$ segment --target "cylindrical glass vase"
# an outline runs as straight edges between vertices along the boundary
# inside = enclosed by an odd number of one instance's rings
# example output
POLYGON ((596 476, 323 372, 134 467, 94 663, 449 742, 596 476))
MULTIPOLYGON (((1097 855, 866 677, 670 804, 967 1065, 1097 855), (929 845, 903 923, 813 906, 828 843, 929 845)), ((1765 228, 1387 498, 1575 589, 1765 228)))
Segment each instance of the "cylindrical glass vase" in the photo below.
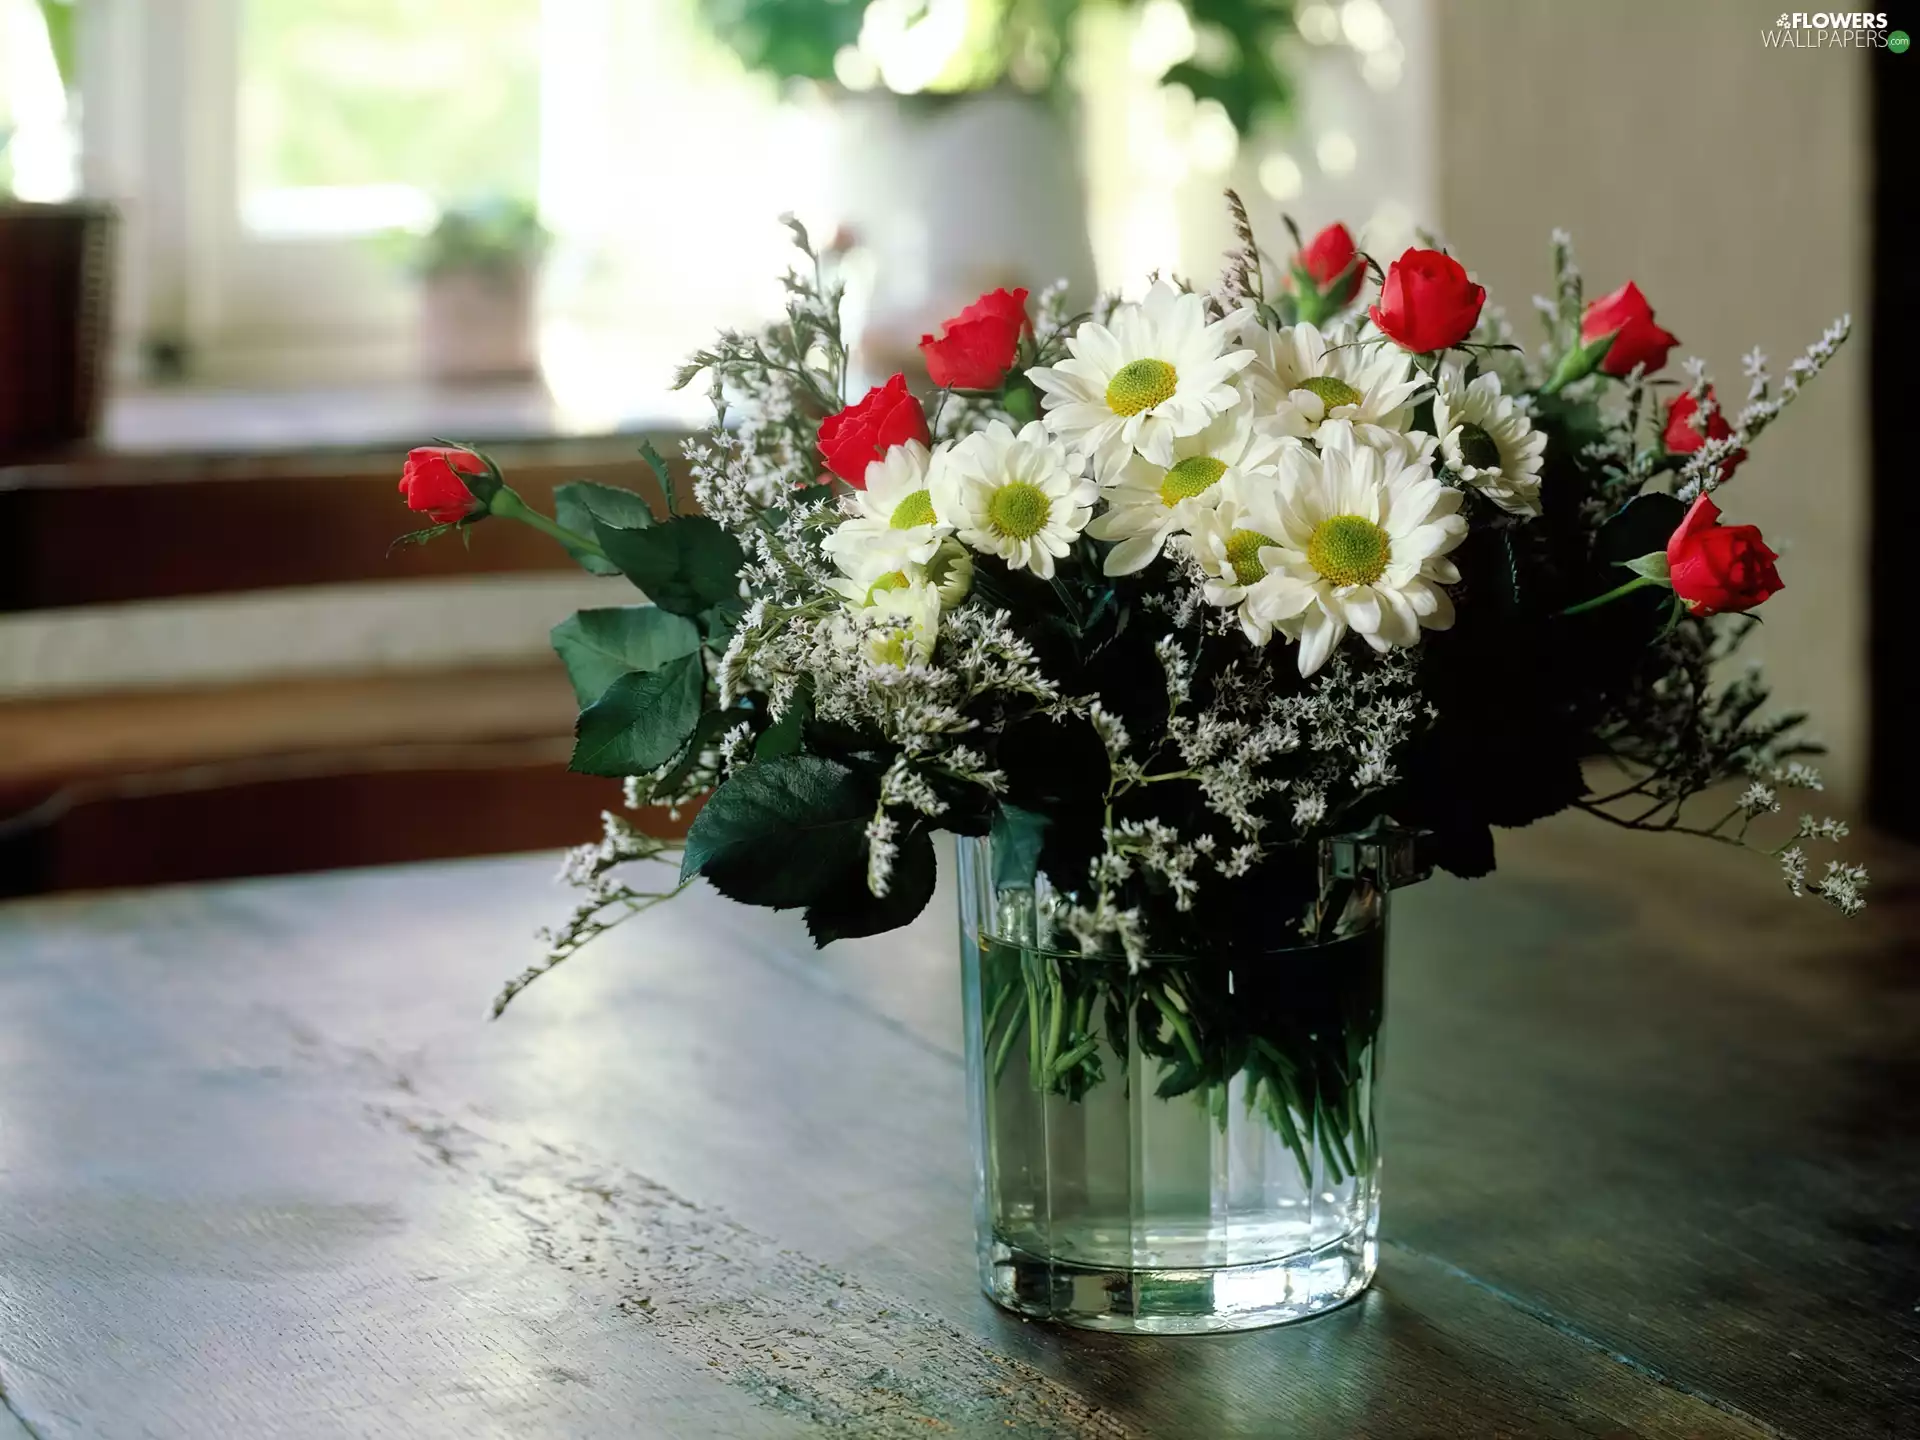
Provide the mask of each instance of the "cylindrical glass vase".
POLYGON ((995 1302, 1022 1315, 1112 1331, 1182 1333, 1245 1329, 1315 1316, 1360 1294, 1375 1273, 1380 1161, 1374 1115, 1383 996, 1387 901, 1400 841, 1393 836, 1330 841, 1320 855, 1321 897, 1310 942, 1233 954, 1156 956, 1134 967, 1123 956, 1085 956, 1050 922, 1059 905, 1042 876, 1033 884, 998 884, 989 840, 957 840, 969 1100, 975 1143, 978 1248, 983 1288, 995 1302))

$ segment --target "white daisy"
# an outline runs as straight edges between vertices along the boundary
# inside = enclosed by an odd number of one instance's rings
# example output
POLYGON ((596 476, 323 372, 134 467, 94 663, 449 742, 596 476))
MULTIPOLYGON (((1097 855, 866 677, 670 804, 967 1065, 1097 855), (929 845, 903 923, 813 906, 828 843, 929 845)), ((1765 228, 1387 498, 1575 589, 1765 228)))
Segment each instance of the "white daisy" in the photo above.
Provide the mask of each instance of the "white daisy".
POLYGON ((1044 393, 1046 427, 1081 454, 1091 456, 1098 479, 1111 482, 1134 450, 1163 467, 1174 465, 1173 440, 1196 433, 1239 399, 1231 381, 1253 358, 1248 351, 1228 348, 1231 319, 1208 323, 1205 299, 1158 281, 1140 304, 1122 306, 1113 314, 1111 328, 1092 322, 1082 325, 1068 342, 1070 357, 1053 367, 1035 367, 1027 375, 1044 393))
POLYGON ((856 579, 866 580, 930 560, 950 529, 941 523, 933 510, 932 489, 945 458, 945 447, 932 451, 916 440, 894 446, 867 467, 864 489, 854 490, 843 500, 851 516, 824 540, 824 548, 845 573, 856 579))
POLYGON ((861 648, 874 663, 898 667, 928 664, 937 642, 943 602, 937 587, 925 579, 897 574, 883 577, 867 588, 863 601, 849 603, 834 630, 835 641, 841 648, 861 648))
POLYGON ((1477 489, 1500 508, 1515 515, 1540 515, 1540 472, 1548 437, 1533 427, 1529 416, 1502 389, 1498 375, 1489 371, 1466 383, 1463 365, 1451 361, 1442 368, 1434 404, 1434 422, 1445 464, 1463 483, 1477 489))
POLYGON ((1189 534, 1178 542, 1205 573, 1204 594, 1209 604, 1238 611, 1237 619, 1250 642, 1259 647, 1269 643, 1276 627, 1273 615, 1256 603, 1256 589, 1268 574, 1261 553, 1277 543, 1276 536, 1284 527, 1277 484, 1270 482, 1249 487, 1245 492, 1225 488, 1213 506, 1192 514, 1189 534))
POLYGON ((1053 576, 1056 559, 1069 554, 1078 535, 1087 525, 1099 490, 1083 473, 1083 462, 1050 437, 1040 422, 1031 422, 1016 433, 1004 423, 997 421, 957 442, 949 452, 932 497, 940 522, 952 526, 961 540, 979 552, 1000 556, 1012 569, 1028 569, 1044 579, 1053 576))
POLYGON ((880 594, 918 584, 931 586, 947 609, 956 606, 970 593, 974 568, 971 554, 958 540, 949 537, 940 541, 934 554, 925 564, 907 563, 895 570, 870 576, 843 573, 826 581, 828 588, 840 595, 855 609, 869 608, 880 594))
POLYGON ((1350 628, 1378 651, 1418 644, 1421 629, 1447 629, 1453 622, 1453 604, 1443 586, 1459 582, 1459 571, 1446 555, 1466 538, 1468 524, 1458 512, 1463 494, 1435 479, 1427 463, 1405 464, 1398 454, 1355 443, 1336 431, 1318 456, 1306 447, 1291 447, 1283 454, 1274 513, 1270 544, 1256 548, 1253 567, 1243 566, 1238 578, 1248 592, 1243 605, 1256 621, 1299 639, 1299 673, 1315 674, 1350 628))
POLYGON ((1425 381, 1406 352, 1352 326, 1335 326, 1324 332, 1304 322, 1276 331, 1257 326, 1244 326, 1237 338, 1257 355, 1245 378, 1262 426, 1275 434, 1317 439, 1322 425, 1330 421, 1349 421, 1364 444, 1386 445, 1412 424, 1413 401, 1425 381))
POLYGON ((1191 530, 1196 512, 1213 509, 1227 485, 1275 484, 1276 464, 1283 441, 1254 429, 1250 408, 1244 404, 1225 412, 1199 433, 1173 441, 1174 464, 1162 467, 1137 454, 1129 458, 1105 494, 1107 508, 1087 526, 1087 533, 1097 539, 1120 542, 1107 555, 1103 569, 1109 577, 1135 573, 1158 557, 1169 538, 1191 530))

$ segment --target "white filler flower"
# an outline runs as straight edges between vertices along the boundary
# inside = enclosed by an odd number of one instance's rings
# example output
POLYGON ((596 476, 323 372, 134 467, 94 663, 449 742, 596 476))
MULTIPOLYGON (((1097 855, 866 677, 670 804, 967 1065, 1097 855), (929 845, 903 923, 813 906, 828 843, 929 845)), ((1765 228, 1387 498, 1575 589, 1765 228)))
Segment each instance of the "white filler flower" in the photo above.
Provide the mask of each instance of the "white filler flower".
POLYGON ((1463 364, 1450 363, 1442 368, 1434 405, 1434 422, 1445 463, 1464 484, 1474 487, 1505 512, 1531 516, 1541 514, 1540 473, 1548 438, 1536 429, 1514 398, 1503 394, 1499 377, 1489 371, 1466 383, 1463 364))
POLYGON ((1040 422, 1029 423, 1017 434, 1003 422, 996 421, 959 441, 948 454, 932 498, 940 521, 953 527, 962 541, 978 551, 999 556, 1013 569, 1027 569, 1044 579, 1053 576, 1056 559, 1067 555, 1087 523, 1098 495, 1097 487, 1082 474, 1084 464, 1051 438, 1040 422))
POLYGON ((1238 337, 1257 357, 1245 377, 1263 427, 1281 435, 1317 439, 1324 422, 1349 421, 1364 444, 1387 445, 1412 426, 1412 403, 1425 379, 1413 366, 1412 357, 1395 345, 1383 344, 1375 333, 1341 325, 1324 332, 1305 322, 1276 331, 1246 326, 1238 337))
POLYGON ((1159 281, 1141 302, 1116 309, 1110 328, 1093 322, 1084 323, 1068 341, 1070 357, 1056 366, 1032 368, 1028 376, 1044 393, 1046 427, 1078 452, 1092 457, 1096 475, 1103 483, 1111 482, 1134 450, 1164 468, 1175 464, 1173 441, 1200 431, 1240 398, 1231 380, 1254 359, 1249 351, 1228 348, 1230 321, 1208 322, 1204 298, 1159 281))
POLYGON ((1204 430, 1173 442, 1174 464, 1162 467, 1137 454, 1129 458, 1112 485, 1105 489, 1106 509, 1086 529, 1096 539, 1119 542, 1104 560, 1104 572, 1111 577, 1135 573, 1156 559, 1170 538, 1192 530, 1197 514, 1213 509, 1226 487, 1277 484, 1277 460, 1284 441, 1255 430, 1249 404, 1243 403, 1219 416, 1204 430))
POLYGON ((932 499, 932 487, 945 459, 945 447, 933 452, 916 440, 894 446, 867 467, 864 489, 852 491, 846 500, 852 515, 824 540, 825 549, 847 576, 866 581, 931 559, 949 529, 938 521, 932 499))
POLYGON ((1344 431, 1329 431, 1330 444, 1318 456, 1305 447, 1290 447, 1281 458, 1279 488, 1272 507, 1241 522, 1249 528, 1272 523, 1256 540, 1231 536, 1226 550, 1244 590, 1243 627, 1269 626, 1299 640, 1298 668, 1303 677, 1317 672, 1350 629, 1378 651, 1418 644, 1421 629, 1447 629, 1453 622, 1452 601, 1442 586, 1459 582, 1459 571, 1446 556, 1467 537, 1461 492, 1437 481, 1425 463, 1405 463, 1399 455, 1352 442, 1344 431))

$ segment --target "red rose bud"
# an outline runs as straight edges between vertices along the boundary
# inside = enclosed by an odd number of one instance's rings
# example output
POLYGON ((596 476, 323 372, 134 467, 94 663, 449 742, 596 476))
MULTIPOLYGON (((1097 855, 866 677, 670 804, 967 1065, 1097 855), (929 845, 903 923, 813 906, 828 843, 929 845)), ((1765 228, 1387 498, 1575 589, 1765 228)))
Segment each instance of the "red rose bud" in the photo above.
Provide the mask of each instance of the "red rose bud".
MULTIPOLYGON (((1704 433, 1696 424, 1700 405, 1690 392, 1680 392, 1669 404, 1663 440, 1668 453, 1689 455, 1699 450, 1709 441, 1724 441, 1733 435, 1733 429, 1716 404, 1706 420, 1704 433)), ((1748 454, 1743 448, 1729 453, 1719 466, 1719 477, 1722 483, 1729 478, 1748 454)), ((1712 399, 1714 392, 1709 385, 1705 394, 1712 399)))
POLYGON ((1667 554, 1670 584, 1693 615, 1702 617, 1720 613, 1751 610, 1784 587, 1775 567, 1777 555, 1765 544, 1757 528, 1750 525, 1726 526, 1718 524, 1720 512, 1709 496, 1699 496, 1668 543, 1667 554))
POLYGON ((486 509, 461 478, 461 474, 480 476, 486 473, 485 463, 472 452, 450 446, 417 447, 409 452, 398 488, 410 510, 426 514, 438 524, 452 524, 486 509))
POLYGON ((1355 241, 1344 224, 1336 222, 1324 228, 1299 252, 1295 262, 1295 269, 1313 283, 1322 300, 1330 306, 1329 314, 1351 303, 1359 294, 1365 279, 1365 269, 1359 258, 1355 241))
POLYGON ((938 387, 971 390, 997 390, 1015 362, 1020 336, 1031 327, 1026 313, 1027 289, 999 289, 984 295, 943 324, 941 339, 925 333, 919 343, 931 381, 938 387))
POLYGON ((1465 339, 1473 331, 1486 297, 1485 288, 1472 282, 1458 261, 1438 250, 1409 249, 1388 268, 1379 300, 1368 312, 1376 326, 1404 349, 1416 354, 1446 349, 1465 339))
POLYGON ((1614 292, 1588 305, 1582 318, 1581 343, 1586 346, 1611 333, 1614 339, 1596 366, 1602 373, 1617 377, 1628 375, 1638 365, 1649 375, 1662 368, 1677 338, 1654 322, 1654 312, 1635 283, 1630 280, 1614 292))
POLYGON ((881 386, 873 387, 861 401, 824 420, 818 432, 818 446, 830 472, 857 488, 864 488, 867 467, 894 446, 912 440, 931 445, 930 430, 921 404, 908 390, 903 374, 895 374, 881 386))

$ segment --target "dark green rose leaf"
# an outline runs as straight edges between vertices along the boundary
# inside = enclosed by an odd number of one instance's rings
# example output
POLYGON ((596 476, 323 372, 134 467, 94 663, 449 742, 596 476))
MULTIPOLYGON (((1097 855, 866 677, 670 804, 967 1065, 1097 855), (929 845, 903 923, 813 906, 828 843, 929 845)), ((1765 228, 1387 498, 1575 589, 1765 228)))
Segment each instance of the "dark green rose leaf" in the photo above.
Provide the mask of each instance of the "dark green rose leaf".
MULTIPOLYGON (((1687 506, 1672 495, 1655 492, 1637 495, 1602 523, 1595 542, 1595 555, 1601 562, 1619 565, 1654 552, 1664 552, 1671 537, 1685 517, 1687 506)), ((1626 577, 1614 576, 1615 582, 1626 577)))
POLYGON ((866 885, 866 849, 863 842, 858 869, 807 908, 806 925, 817 946, 822 947, 838 939, 859 938, 884 933, 908 924, 921 913, 934 892, 938 868, 931 838, 924 830, 916 829, 898 836, 887 896, 875 897, 866 885))
POLYGON ((673 759, 685 745, 700 718, 705 675, 700 655, 686 654, 648 673, 630 672, 615 679, 601 697, 581 713, 576 724, 576 744, 569 768, 580 773, 620 777, 645 774, 673 759))
POLYGON ((781 717, 760 734, 755 745, 755 759, 763 761, 777 759, 795 754, 800 750, 804 736, 805 725, 812 715, 811 697, 803 690, 794 697, 781 717))
POLYGON ((646 528, 629 528, 595 517, 595 533, 610 560, 657 606, 677 614, 693 616, 738 599, 739 573, 745 557, 737 540, 709 518, 689 515, 646 528))
POLYGON ((795 755, 752 764, 734 772, 709 798, 687 833, 683 857, 682 879, 702 874, 724 895, 744 903, 780 908, 810 905, 829 896, 848 893, 851 880, 865 878, 865 828, 874 813, 878 790, 873 780, 831 760, 809 755, 795 755))
POLYGON ((551 643, 565 665, 581 706, 588 706, 601 697, 616 680, 631 672, 650 672, 675 659, 697 652, 701 640, 694 623, 649 604, 579 611, 551 631, 551 643))
MULTIPOLYGON (((633 491, 589 481, 580 481, 559 485, 554 492, 556 518, 559 524, 580 535, 594 535, 596 517, 626 528, 641 529, 652 525, 653 517, 643 497, 633 491)), ((566 545, 567 550, 582 567, 592 573, 610 575, 619 573, 619 567, 609 561, 573 545, 566 545)))

